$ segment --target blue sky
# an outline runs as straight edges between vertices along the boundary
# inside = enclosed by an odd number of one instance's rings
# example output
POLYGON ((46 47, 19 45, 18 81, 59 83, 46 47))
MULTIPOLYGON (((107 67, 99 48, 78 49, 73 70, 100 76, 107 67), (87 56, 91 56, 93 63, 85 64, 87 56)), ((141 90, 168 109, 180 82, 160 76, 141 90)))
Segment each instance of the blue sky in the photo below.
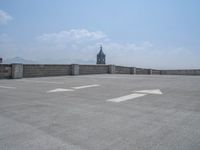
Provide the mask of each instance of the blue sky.
POLYGON ((5 59, 17 56, 43 63, 95 63, 96 55, 99 49, 99 45, 103 43, 103 49, 107 56, 107 63, 113 64, 154 68, 200 68, 200 15, 200 1, 198 0, 105 0, 98 1, 90 0, 61 0, 57 1, 53 0, 0 0, 0 56, 5 59))

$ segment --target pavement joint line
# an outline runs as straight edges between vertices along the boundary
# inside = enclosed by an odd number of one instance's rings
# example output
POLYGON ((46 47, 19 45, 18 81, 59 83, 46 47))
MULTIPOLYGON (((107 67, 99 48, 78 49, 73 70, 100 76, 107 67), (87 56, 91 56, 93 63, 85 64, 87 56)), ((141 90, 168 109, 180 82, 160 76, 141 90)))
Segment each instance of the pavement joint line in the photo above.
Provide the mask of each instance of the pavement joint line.
POLYGON ((121 76, 117 77, 118 76, 111 77, 107 77, 93 76, 76 76, 76 78, 90 78, 103 79, 131 79, 131 77, 119 77, 121 76))
POLYGON ((98 84, 94 84, 92 85, 88 85, 75 87, 71 87, 74 89, 81 89, 94 87, 101 86, 98 84))
POLYGON ((44 81, 37 81, 31 80, 23 79, 21 80, 17 80, 22 82, 24 82, 22 81, 27 82, 38 83, 42 83, 55 84, 65 84, 62 82, 58 82, 44 81))
POLYGON ((16 89, 16 87, 3 86, 0 86, 0 88, 11 89, 16 89))

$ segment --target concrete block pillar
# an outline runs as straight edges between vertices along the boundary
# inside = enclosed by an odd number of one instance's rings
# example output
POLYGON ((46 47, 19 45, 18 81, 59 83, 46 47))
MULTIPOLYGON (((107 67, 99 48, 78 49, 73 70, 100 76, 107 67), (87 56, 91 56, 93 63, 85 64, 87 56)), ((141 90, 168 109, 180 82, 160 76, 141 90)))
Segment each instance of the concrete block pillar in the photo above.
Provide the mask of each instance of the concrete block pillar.
POLYGON ((149 69, 149 75, 152 75, 152 69, 149 69))
POLYGON ((23 64, 12 64, 12 76, 11 74, 12 79, 19 79, 23 78, 23 64))
POLYGON ((115 65, 109 65, 109 74, 115 74, 115 65))
POLYGON ((72 73, 70 74, 75 75, 79 75, 79 65, 77 64, 73 64, 71 65, 72 71, 72 73))
POLYGON ((131 67, 131 74, 136 74, 136 67, 131 67))

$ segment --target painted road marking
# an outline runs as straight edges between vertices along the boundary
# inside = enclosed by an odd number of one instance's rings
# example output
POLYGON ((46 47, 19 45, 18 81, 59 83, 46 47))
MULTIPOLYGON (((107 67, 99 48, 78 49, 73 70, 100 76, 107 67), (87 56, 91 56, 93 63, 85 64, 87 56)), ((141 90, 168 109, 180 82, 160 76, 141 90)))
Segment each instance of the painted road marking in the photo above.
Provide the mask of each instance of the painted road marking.
POLYGON ((132 94, 120 97, 116 98, 109 99, 106 101, 115 102, 120 102, 129 100, 144 96, 147 94, 141 94, 135 93, 133 94, 132 94))
POLYGON ((158 95, 163 94, 160 89, 155 89, 151 90, 147 90, 133 91, 136 93, 128 95, 116 98, 109 99, 106 101, 115 102, 120 102, 129 100, 137 98, 148 95, 149 94, 160 94, 158 95))
POLYGON ((59 88, 52 90, 47 91, 47 93, 61 92, 65 92, 72 91, 85 88, 96 87, 101 85, 95 84, 94 85, 90 85, 75 87, 71 87, 74 89, 67 89, 59 88))
POLYGON ((58 88, 53 90, 47 91, 47 93, 49 93, 60 92, 73 91, 75 90, 69 89, 58 88))
POLYGON ((99 84, 95 84, 93 85, 88 85, 76 87, 71 87, 74 89, 82 89, 87 88, 101 86, 99 84))
POLYGON ((153 94, 163 94, 160 89, 155 89, 151 90, 145 90, 135 91, 136 93, 140 93, 153 94))
POLYGON ((11 89, 16 89, 16 87, 3 86, 0 86, 0 88, 11 89))

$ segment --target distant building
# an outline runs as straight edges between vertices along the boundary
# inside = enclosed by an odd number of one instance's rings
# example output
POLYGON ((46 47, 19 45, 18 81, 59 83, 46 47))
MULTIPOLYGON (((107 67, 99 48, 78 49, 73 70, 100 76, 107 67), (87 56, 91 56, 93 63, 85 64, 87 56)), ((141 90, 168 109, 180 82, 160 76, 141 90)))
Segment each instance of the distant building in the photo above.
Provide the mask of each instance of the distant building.
POLYGON ((3 59, 1 57, 0 60, 0 64, 3 63, 3 59))
POLYGON ((98 54, 97 55, 97 64, 106 64, 106 56, 103 52, 102 48, 102 44, 100 47, 100 50, 98 54))

